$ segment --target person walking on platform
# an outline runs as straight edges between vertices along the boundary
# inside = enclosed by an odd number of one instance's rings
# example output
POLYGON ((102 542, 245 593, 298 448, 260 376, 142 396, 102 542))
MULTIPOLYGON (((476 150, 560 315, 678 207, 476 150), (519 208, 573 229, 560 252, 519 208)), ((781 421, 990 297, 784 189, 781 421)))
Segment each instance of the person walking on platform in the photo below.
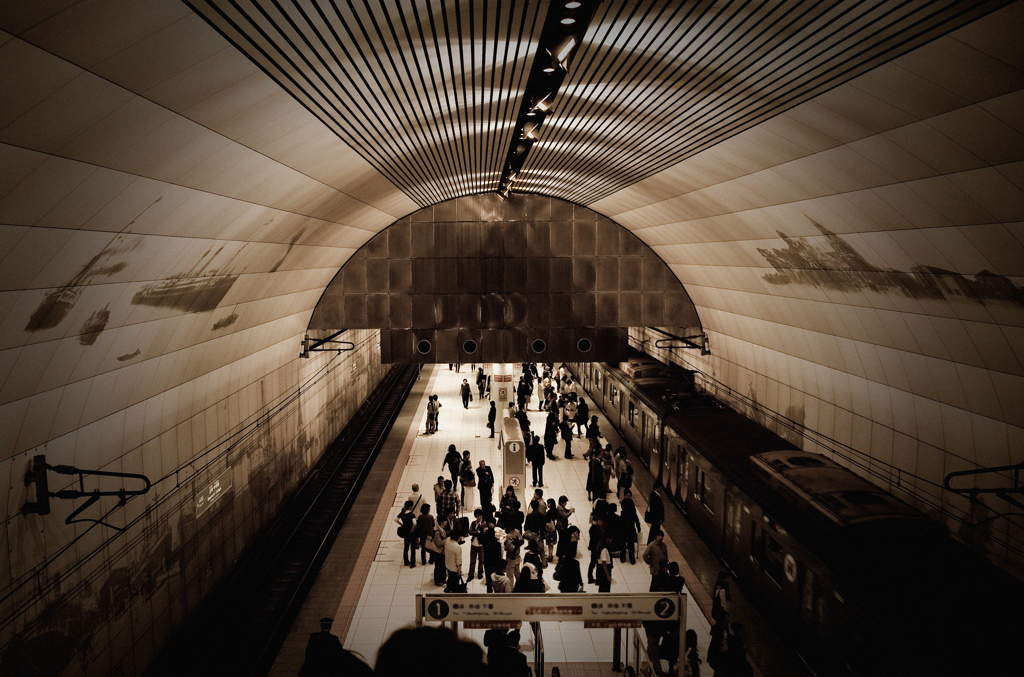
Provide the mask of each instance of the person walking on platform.
POLYGON ((468 408, 469 401, 471 400, 472 396, 471 388, 469 384, 467 379, 463 379, 462 383, 460 387, 460 394, 463 402, 464 408, 468 408))
POLYGON ((492 469, 486 463, 482 458, 479 462, 479 466, 476 471, 477 477, 477 487, 480 494, 480 502, 482 507, 489 506, 493 506, 492 498, 495 479, 492 469))
POLYGON ((596 580, 599 592, 610 592, 610 588, 612 581, 613 559, 611 552, 613 540, 613 534, 607 534, 604 538, 603 544, 601 544, 598 559, 598 565, 596 571, 596 580))
POLYGON ((478 396, 481 401, 484 399, 487 380, 483 367, 480 367, 476 375, 475 380, 478 391, 478 396))
POLYGON ((437 417, 440 406, 435 395, 429 395, 426 407, 427 419, 425 429, 425 434, 432 434, 436 432, 437 428, 437 417))
POLYGON ((474 512, 474 521, 470 523, 469 534, 471 539, 470 548, 470 561, 467 576, 467 580, 472 580, 475 568, 477 571, 477 578, 484 579, 484 553, 483 534, 486 529, 482 510, 478 508, 474 512))
POLYGON ((651 491, 648 502, 648 507, 645 513, 645 522, 650 525, 650 529, 648 537, 648 546, 655 538, 655 533, 660 531, 665 519, 665 511, 664 504, 660 495, 656 489, 651 491))
POLYGON ((588 442, 588 450, 586 454, 593 454, 601 449, 601 434, 598 423, 598 419, 596 415, 591 415, 591 421, 587 429, 585 436, 588 442))
POLYGON ((305 652, 304 662, 299 672, 299 677, 372 677, 373 671, 368 665, 351 652, 343 648, 341 640, 330 632, 333 622, 333 618, 321 618, 320 623, 321 630, 310 635, 305 652))
MULTIPOLYGON (((471 489, 476 487, 476 474, 473 468, 469 455, 469 451, 464 451, 464 457, 460 469, 461 490, 460 491, 460 504, 464 510, 468 505, 466 499, 466 492, 467 488, 471 489)), ((472 494, 470 490, 470 502, 472 499, 472 494)))
POLYGON ((495 438, 495 425, 497 414, 496 407, 496 403, 492 400, 490 403, 490 408, 488 414, 488 420, 487 427, 489 428, 490 432, 489 438, 495 438))
POLYGON ((442 472, 446 465, 451 477, 451 482, 453 486, 457 486, 462 462, 462 457, 458 452, 454 444, 450 444, 447 452, 442 464, 442 472))
POLYGON ((399 526, 397 530, 397 535, 403 539, 403 565, 415 568, 416 550, 415 520, 416 516, 413 507, 413 501, 406 500, 400 513, 396 516, 395 521, 399 526))

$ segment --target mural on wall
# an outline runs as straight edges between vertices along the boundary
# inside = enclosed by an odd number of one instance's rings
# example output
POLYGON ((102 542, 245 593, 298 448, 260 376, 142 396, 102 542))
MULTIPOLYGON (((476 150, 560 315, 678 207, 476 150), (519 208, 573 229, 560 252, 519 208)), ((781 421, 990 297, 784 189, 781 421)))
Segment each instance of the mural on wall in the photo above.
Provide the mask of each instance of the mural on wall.
POLYGON ((870 291, 882 294, 899 294, 918 299, 962 299, 980 303, 998 301, 1024 308, 1024 287, 1017 285, 1008 277, 984 270, 970 276, 932 266, 915 266, 910 272, 881 268, 870 263, 845 240, 812 219, 812 223, 827 240, 823 245, 815 245, 804 237, 792 237, 781 231, 777 234, 787 243, 784 248, 761 248, 757 250, 776 272, 763 275, 764 280, 774 285, 803 284, 840 291, 870 291))

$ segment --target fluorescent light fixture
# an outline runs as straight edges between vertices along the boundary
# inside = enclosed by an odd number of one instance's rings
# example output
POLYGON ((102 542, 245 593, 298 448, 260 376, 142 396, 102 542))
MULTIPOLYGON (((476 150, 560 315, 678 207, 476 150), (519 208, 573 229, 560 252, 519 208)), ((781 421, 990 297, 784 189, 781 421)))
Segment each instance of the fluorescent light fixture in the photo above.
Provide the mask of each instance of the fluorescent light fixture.
POLYGON ((569 38, 559 51, 555 54, 555 58, 558 63, 563 63, 576 44, 576 38, 574 36, 569 38))

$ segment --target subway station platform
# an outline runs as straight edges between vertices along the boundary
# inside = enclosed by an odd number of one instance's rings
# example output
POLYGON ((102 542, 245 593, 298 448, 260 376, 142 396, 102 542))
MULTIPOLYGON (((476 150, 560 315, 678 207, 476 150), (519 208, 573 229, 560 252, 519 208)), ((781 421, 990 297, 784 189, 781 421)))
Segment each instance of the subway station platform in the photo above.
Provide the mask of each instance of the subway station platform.
MULTIPOLYGON (((495 501, 502 494, 502 455, 486 426, 489 402, 475 399, 464 409, 458 391, 463 378, 474 381, 470 365, 463 365, 460 373, 441 365, 425 365, 393 429, 271 671, 273 677, 295 676, 300 668, 308 635, 319 630, 318 619, 327 615, 335 619, 332 631, 341 638, 346 648, 360 654, 372 667, 379 647, 395 629, 415 624, 414 603, 416 594, 441 592, 443 587, 434 585, 431 565, 402 566, 402 540, 397 536, 395 519, 415 482, 435 513, 432 487, 440 475, 449 476, 441 464, 449 444, 470 452, 474 468, 481 458, 493 469, 496 478, 495 501), (424 435, 427 396, 437 393, 442 404, 437 433, 424 435)), ((577 672, 586 665, 586 674, 611 674, 613 629, 584 629, 582 622, 542 623, 546 666, 574 664, 577 672)), ((591 507, 585 488, 587 462, 581 457, 586 441, 581 439, 573 443, 574 459, 564 460, 562 442, 555 449, 556 461, 548 460, 544 467, 544 498, 566 495, 576 511, 572 519, 581 532, 579 555, 583 572, 590 558, 586 548, 591 507)), ((710 588, 715 572, 695 573, 687 558, 708 556, 693 542, 680 543, 666 527, 666 538, 670 559, 677 561, 687 582, 687 627, 697 631, 700 657, 705 657, 709 641, 710 588)), ((651 578, 641 558, 649 525, 643 524, 636 564, 615 562, 612 592, 648 592, 651 578)), ((633 493, 638 513, 642 518, 651 484, 650 477, 635 458, 631 459, 637 474, 633 493)), ((616 446, 624 444, 600 411, 593 408, 606 440, 616 446)), ((547 413, 537 411, 535 397, 529 415, 533 429, 542 428, 547 413)), ((533 639, 529 629, 524 627, 521 648, 532 664, 533 639)), ((465 516, 479 505, 479 493, 467 488, 465 516)), ((460 634, 482 644, 484 630, 460 630, 460 634)), ((548 594, 558 594, 550 564, 543 576, 552 587, 548 594)), ((474 578, 469 584, 469 592, 485 592, 484 581, 474 578)), ((528 485, 516 493, 525 504, 534 491, 528 485)), ((463 571, 469 570, 469 538, 464 545, 463 571)), ((755 656, 750 655, 756 674, 761 674, 755 656)), ((586 591, 597 593, 597 585, 585 585, 586 591)))

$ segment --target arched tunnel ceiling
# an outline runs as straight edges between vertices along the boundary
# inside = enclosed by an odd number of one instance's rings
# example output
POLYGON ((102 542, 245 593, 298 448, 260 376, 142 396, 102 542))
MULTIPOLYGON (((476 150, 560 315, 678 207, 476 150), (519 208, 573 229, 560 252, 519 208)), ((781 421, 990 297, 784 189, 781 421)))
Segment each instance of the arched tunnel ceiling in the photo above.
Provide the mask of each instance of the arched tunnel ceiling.
MULTIPOLYGON (((670 2, 600 2, 554 104, 556 115, 545 123, 541 140, 523 168, 519 188, 586 204, 625 187, 1004 4, 990 1, 887 2, 796 0, 783 3, 670 2)), ((190 5, 323 122, 422 206, 469 193, 496 189, 549 3, 469 0, 430 3, 389 0, 378 3, 274 3, 257 0, 191 0, 190 5)))
MULTIPOLYGON (((669 265, 690 296, 711 339, 712 354, 690 364, 795 423, 809 449, 820 439, 903 474, 899 486, 1009 569, 1021 567, 1022 531, 1007 519, 986 520, 1005 507, 992 498, 976 503, 940 489, 944 473, 1024 461, 1024 313, 1019 298, 1024 272, 1024 6, 1016 1, 972 23, 957 24, 1005 3, 772 3, 778 11, 869 12, 829 43, 826 31, 788 33, 764 63, 813 78, 798 86, 705 93, 725 117, 701 119, 682 102, 695 92, 659 66, 716 74, 725 55, 752 56, 743 46, 778 29, 747 30, 760 15, 722 18, 717 38, 737 40, 731 50, 703 51, 663 29, 699 3, 608 2, 601 3, 542 140, 528 158, 538 178, 554 172, 539 192, 575 201, 628 228, 669 265), (782 49, 819 44, 822 61, 805 61, 782 49), (828 81, 846 66, 848 81, 828 81)), ((491 3, 485 31, 482 11, 472 13, 481 37, 518 22, 530 29, 515 35, 491 109, 456 104, 454 93, 492 101, 468 73, 495 74, 496 57, 481 63, 450 21, 427 86, 416 71, 406 85, 428 105, 437 92, 452 92, 453 115, 425 115, 430 127, 385 106, 362 137, 348 118, 328 119, 257 66, 191 8, 178 0, 41 0, 5 3, 0 20, 0 444, 5 473, 42 444, 57 458, 137 468, 177 454, 182 462, 258 406, 245 388, 266 378, 281 392, 298 383, 297 351, 319 297, 347 259, 382 229, 435 201, 473 192, 468 176, 496 183, 497 162, 480 148, 500 146, 520 84, 512 75, 527 68, 534 4, 491 3), (398 135, 414 158, 373 144, 398 135)), ((348 88, 353 114, 369 114, 369 92, 348 88)), ((366 53, 377 79, 393 67, 366 53)), ((353 4, 366 23, 381 3, 353 4)), ((408 17, 409 4, 392 2, 390 17, 408 17)), ((446 2, 450 19, 470 5, 446 2)), ((768 84, 752 61, 746 77, 768 84)), ((717 3, 724 12, 748 5, 717 3)), ((403 56, 378 45, 377 55, 403 56)))

